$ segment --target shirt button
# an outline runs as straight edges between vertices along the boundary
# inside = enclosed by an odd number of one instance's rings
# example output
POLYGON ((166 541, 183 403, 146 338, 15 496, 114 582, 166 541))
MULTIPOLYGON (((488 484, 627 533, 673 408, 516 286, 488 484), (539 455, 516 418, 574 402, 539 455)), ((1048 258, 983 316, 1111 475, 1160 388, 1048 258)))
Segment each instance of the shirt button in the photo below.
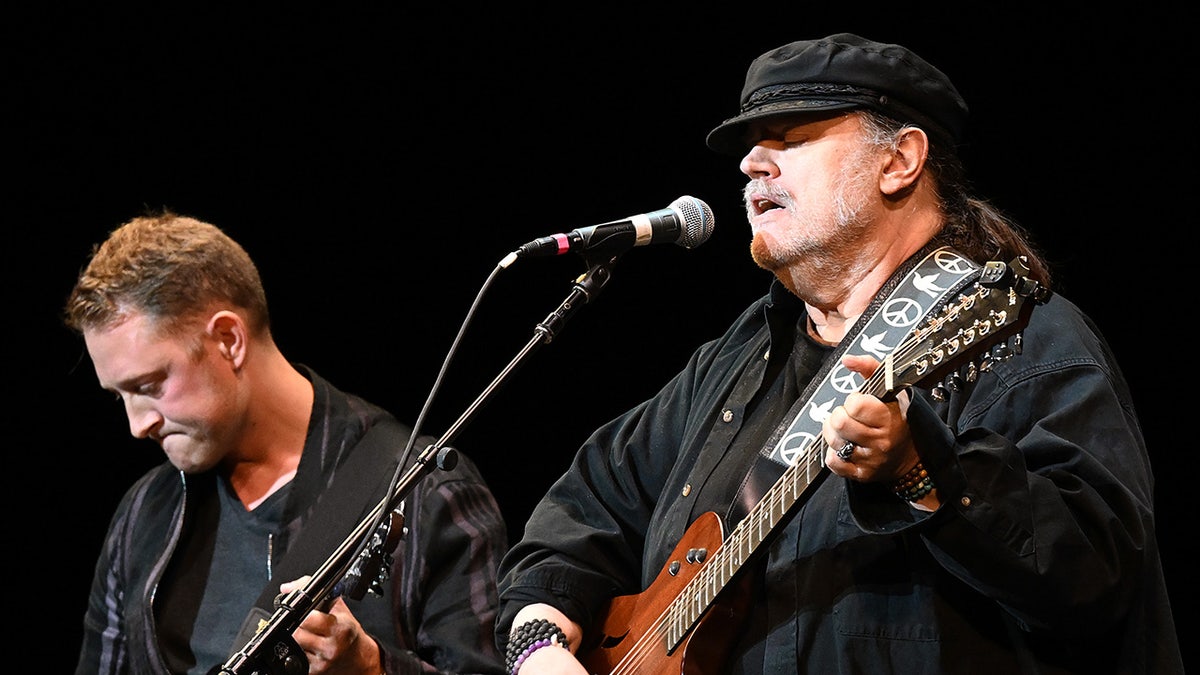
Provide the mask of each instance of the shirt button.
POLYGON ((971 504, 971 498, 967 496, 963 496, 960 501, 963 507, 969 507, 971 504))
POLYGON ((724 409, 722 415, 722 420, 727 423, 732 422, 734 418, 734 412, 728 409, 724 409))
POLYGON ((690 494, 691 488, 691 487, 690 483, 684 486, 682 490, 682 496, 686 497, 690 494))

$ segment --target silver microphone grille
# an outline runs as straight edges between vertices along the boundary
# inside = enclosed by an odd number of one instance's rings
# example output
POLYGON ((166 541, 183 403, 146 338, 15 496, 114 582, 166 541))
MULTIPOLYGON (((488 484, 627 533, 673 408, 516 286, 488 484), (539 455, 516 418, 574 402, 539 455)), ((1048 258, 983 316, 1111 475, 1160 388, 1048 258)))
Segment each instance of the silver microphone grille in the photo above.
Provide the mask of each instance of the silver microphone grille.
POLYGON ((671 203, 670 207, 682 216, 683 224, 682 231, 676 243, 681 246, 691 249, 704 243, 711 236, 714 226, 714 217, 711 209, 708 204, 697 198, 685 195, 680 197, 671 203))

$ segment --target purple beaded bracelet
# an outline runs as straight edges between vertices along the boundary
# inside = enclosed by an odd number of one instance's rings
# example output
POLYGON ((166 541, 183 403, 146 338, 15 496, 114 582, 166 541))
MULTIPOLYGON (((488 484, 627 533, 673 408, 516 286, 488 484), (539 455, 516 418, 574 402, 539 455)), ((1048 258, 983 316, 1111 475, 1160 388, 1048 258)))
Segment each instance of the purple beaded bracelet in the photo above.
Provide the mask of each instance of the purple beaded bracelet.
POLYGON ((551 645, 553 643, 551 639, 542 639, 531 644, 519 655, 515 663, 512 671, 512 675, 515 675, 520 669, 526 659, 535 651, 542 647, 551 645))
POLYGON ((544 619, 538 619, 527 622, 514 630, 507 647, 506 670, 512 675, 516 675, 522 664, 534 651, 548 645, 556 645, 569 649, 566 637, 562 630, 554 623, 544 619))

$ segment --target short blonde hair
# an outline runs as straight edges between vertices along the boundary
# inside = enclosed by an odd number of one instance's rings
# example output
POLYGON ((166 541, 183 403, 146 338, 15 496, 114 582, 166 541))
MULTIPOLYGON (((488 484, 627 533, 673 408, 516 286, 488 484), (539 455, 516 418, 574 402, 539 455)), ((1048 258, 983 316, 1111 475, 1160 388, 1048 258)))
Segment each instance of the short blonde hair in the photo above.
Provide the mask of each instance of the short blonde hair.
POLYGON ((101 329, 117 325, 134 312, 146 314, 169 331, 217 305, 228 305, 242 312, 251 330, 257 333, 269 330, 269 315, 265 293, 257 268, 246 251, 216 226, 165 210, 158 214, 134 218, 113 230, 105 241, 93 249, 89 262, 78 278, 65 306, 65 323, 74 330, 101 329))

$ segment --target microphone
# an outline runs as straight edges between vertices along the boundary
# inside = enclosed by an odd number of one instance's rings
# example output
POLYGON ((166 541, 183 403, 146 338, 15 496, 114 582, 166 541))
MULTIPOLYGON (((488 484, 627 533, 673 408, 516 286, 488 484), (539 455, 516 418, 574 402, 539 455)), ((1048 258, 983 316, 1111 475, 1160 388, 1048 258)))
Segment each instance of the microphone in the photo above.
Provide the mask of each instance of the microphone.
POLYGON ((691 249, 707 241, 714 227, 714 219, 711 208, 704 201, 685 195, 672 202, 667 208, 632 216, 628 218, 543 237, 526 243, 514 252, 516 257, 536 257, 576 253, 599 252, 614 254, 633 247, 663 243, 673 243, 691 249))

